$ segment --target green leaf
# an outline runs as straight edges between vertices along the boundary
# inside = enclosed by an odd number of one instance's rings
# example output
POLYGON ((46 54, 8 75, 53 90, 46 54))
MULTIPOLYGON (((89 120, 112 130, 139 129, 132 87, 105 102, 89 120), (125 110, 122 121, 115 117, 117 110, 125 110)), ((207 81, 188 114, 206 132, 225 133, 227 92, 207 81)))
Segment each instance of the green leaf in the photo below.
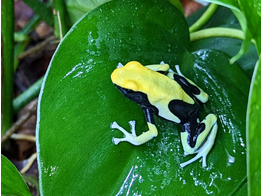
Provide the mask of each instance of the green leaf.
POLYGON ((28 187, 23 180, 20 174, 16 168, 5 156, 1 155, 1 195, 5 196, 6 195, 25 196, 29 195, 30 196, 31 194, 28 187))
POLYGON ((180 1, 181 0, 167 0, 172 4, 184 15, 184 10, 180 1))
POLYGON ((247 114, 247 153, 248 157, 247 164, 248 183, 249 189, 249 195, 261 195, 261 59, 259 59, 255 68, 250 88, 249 99, 247 114))
POLYGON ((48 25, 52 26, 54 21, 53 18, 52 10, 49 8, 43 3, 39 1, 33 0, 23 0, 28 6, 34 10, 34 12, 40 16, 42 20, 44 20, 48 25))
MULTIPOLYGON (((209 38, 202 39, 190 43, 189 50, 193 52, 204 48, 218 50, 227 54, 230 56, 234 56, 240 49, 241 44, 243 40, 226 37, 211 37, 209 38)), ((232 28, 239 29, 240 27, 237 19, 234 15, 231 10, 225 7, 219 6, 216 12, 210 19, 203 27, 202 29, 208 29, 216 27, 232 28)), ((246 54, 241 57, 237 62, 246 73, 251 80, 254 68, 258 58, 255 45, 251 44, 246 54)), ((192 25, 195 22, 194 19, 200 16, 196 12, 195 14, 187 18, 188 25, 192 25)), ((201 14, 205 10, 199 10, 201 14)))
POLYGON ((243 0, 237 0, 239 1, 231 0, 206 0, 206 1, 214 3, 230 8, 237 18, 245 35, 245 39, 242 44, 241 48, 237 55, 236 55, 231 59, 231 63, 235 62, 236 61, 248 50, 249 44, 252 38, 255 39, 258 54, 260 54, 261 44, 261 21, 261 14, 260 12, 261 8, 260 1, 256 0, 247 1, 243 0))
POLYGON ((212 194, 231 195, 239 190, 246 178, 245 131, 245 122, 246 106, 248 90, 250 82, 244 72, 236 65, 230 65, 228 61, 229 56, 218 51, 206 49, 196 51, 192 53, 188 52, 189 44, 189 33, 187 24, 182 13, 169 3, 161 0, 120 0, 107 3, 90 12, 77 23, 71 29, 59 46, 51 62, 40 94, 37 125, 37 146, 40 177, 40 192, 44 195, 77 195, 137 195, 141 194, 146 195, 152 194, 159 195, 195 195, 212 194), (110 77, 118 62, 126 63, 134 59, 145 65, 163 61, 170 64, 173 69, 176 64, 180 65, 183 74, 195 82, 210 95, 210 101, 201 107, 200 119, 213 112, 218 118, 219 131, 214 147, 207 159, 208 167, 203 169, 200 162, 196 162, 184 168, 180 168, 179 164, 194 156, 184 157, 179 134, 180 130, 179 126, 156 117, 159 133, 158 137, 142 146, 134 146, 128 143, 123 143, 116 146, 111 141, 113 137, 122 137, 121 132, 110 130, 110 124, 115 121, 128 130, 128 121, 136 119, 138 135, 148 129, 141 108, 121 95, 111 82, 110 77))
POLYGON ((236 192, 231 195, 235 196, 243 196, 248 195, 248 191, 247 184, 248 184, 246 180, 242 183, 244 184, 237 190, 236 191, 236 192))
MULTIPOLYGON (((72 24, 74 23, 85 14, 90 11, 103 4, 110 1, 111 0, 94 0, 90 1, 82 0, 74 1, 76 0, 67 0, 65 1, 67 9, 69 16, 72 22, 72 24)), ((183 8, 179 0, 167 0, 172 4, 180 10, 180 12, 184 14, 183 8)))
POLYGON ((68 17, 68 13, 66 8, 65 1, 63 0, 55 0, 53 4, 54 9, 55 13, 54 15, 55 27, 55 34, 58 38, 60 36, 61 40, 63 37, 68 31, 72 25, 72 23, 70 17, 68 17))
POLYGON ((90 11, 99 6, 111 0, 94 0, 90 1, 82 0, 74 1, 76 0, 67 0, 65 1, 66 5, 69 15, 70 18, 72 22, 72 24, 74 23, 85 14, 90 11))
POLYGON ((218 7, 218 5, 216 4, 210 4, 210 5, 202 15, 189 29, 190 33, 191 33, 198 30, 199 29, 207 23, 216 11, 218 7))
POLYGON ((25 106, 31 101, 36 98, 39 94, 41 86, 43 82, 43 77, 42 77, 37 81, 25 91, 21 94, 15 99, 13 101, 13 111, 15 114, 17 113, 25 106))
POLYGON ((24 173, 22 175, 23 180, 32 187, 34 187, 36 189, 37 193, 36 195, 40 195, 38 194, 39 192, 39 182, 37 177, 33 175, 24 173))
POLYGON ((242 12, 245 16, 247 21, 247 27, 249 30, 252 36, 252 39, 254 39, 256 44, 258 54, 261 54, 261 1, 259 0, 253 0, 249 1, 243 0, 239 0, 240 7, 242 12))

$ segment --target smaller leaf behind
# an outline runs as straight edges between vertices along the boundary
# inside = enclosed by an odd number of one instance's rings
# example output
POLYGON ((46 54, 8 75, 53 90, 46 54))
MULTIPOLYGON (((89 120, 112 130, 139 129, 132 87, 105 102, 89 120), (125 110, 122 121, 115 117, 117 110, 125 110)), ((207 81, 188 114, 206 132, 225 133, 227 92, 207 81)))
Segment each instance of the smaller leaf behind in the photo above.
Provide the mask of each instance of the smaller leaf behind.
POLYGON ((180 1, 178 0, 167 0, 172 4, 184 15, 184 11, 180 1))
POLYGON ((78 1, 72 0, 66 0, 65 2, 69 16, 69 19, 70 17, 72 23, 71 26, 74 23, 81 17, 86 13, 103 4, 111 0, 95 0, 91 1, 79 0, 78 1))
MULTIPOLYGON (((208 37, 210 38, 201 39, 190 43, 189 50, 192 52, 200 50, 204 48, 207 49, 211 49, 218 50, 229 55, 232 58, 239 50, 243 41, 242 40, 228 37, 208 37)), ((216 12, 208 22, 202 29, 205 30, 218 27, 221 28, 239 29, 241 28, 237 19, 230 9, 225 7, 219 6, 216 12)), ((247 53, 242 56, 237 62, 241 68, 246 74, 249 78, 251 80, 254 68, 258 58, 256 48, 253 43, 248 46, 250 46, 247 53)), ((190 27, 196 19, 200 17, 199 14, 203 13, 205 7, 194 14, 187 18, 187 21, 190 27)))
POLYGON ((52 26, 54 21, 53 18, 52 10, 45 4, 39 1, 31 0, 23 0, 29 7, 33 9, 35 13, 36 13, 40 16, 42 20, 46 21, 47 24, 51 26, 52 26))
MULTIPOLYGON (((66 0, 65 2, 69 16, 70 19, 72 23, 71 25, 74 23, 86 13, 105 3, 106 3, 112 0, 95 0, 91 1, 79 0, 78 1, 72 0, 66 0)), ((172 4, 184 15, 184 11, 182 6, 179 0, 166 0, 168 1, 172 4)))
MULTIPOLYGON (((242 57, 242 56, 248 49, 248 47, 252 38, 253 38, 254 33, 251 33, 250 28, 249 30, 250 25, 248 26, 251 20, 255 19, 257 22, 259 19, 259 15, 257 15, 259 8, 259 6, 255 7, 255 11, 253 12, 256 14, 251 14, 247 16, 246 13, 250 13, 252 12, 248 9, 250 8, 244 8, 248 10, 244 11, 243 12, 243 7, 239 5, 241 1, 229 0, 206 0, 207 2, 211 2, 217 4, 230 8, 237 18, 245 35, 245 41, 243 42, 240 50, 230 61, 231 64, 238 60, 238 59, 242 57)), ((250 4, 255 4, 253 3, 257 0, 252 0, 254 1, 249 1, 250 4)), ((259 28, 259 24, 256 24, 257 28, 259 28)), ((259 50, 258 53, 260 53, 259 50)))
POLYGON ((28 187, 23 180, 20 174, 16 168, 5 156, 1 155, 1 195, 7 195, 26 196, 31 195, 31 194, 28 187))

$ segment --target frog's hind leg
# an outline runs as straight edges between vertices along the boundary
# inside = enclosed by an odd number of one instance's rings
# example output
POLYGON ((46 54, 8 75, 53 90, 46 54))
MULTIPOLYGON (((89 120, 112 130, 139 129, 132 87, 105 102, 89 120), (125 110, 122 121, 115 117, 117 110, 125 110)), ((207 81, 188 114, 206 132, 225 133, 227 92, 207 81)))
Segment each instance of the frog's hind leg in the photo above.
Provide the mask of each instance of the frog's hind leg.
POLYGON ((167 76, 171 78, 177 82, 178 82, 181 87, 187 92, 188 91, 194 95, 197 99, 203 103, 206 103, 208 101, 208 97, 207 93, 206 93, 192 81, 184 76, 181 72, 179 66, 180 65, 175 65, 176 70, 177 74, 170 70, 167 76))
POLYGON ((208 114, 202 122, 200 122, 198 126, 199 126, 199 130, 197 130, 201 132, 197 133, 198 134, 196 142, 195 150, 199 149, 202 143, 204 143, 204 141, 212 130, 212 129, 217 123, 217 117, 213 114, 208 114))
POLYGON ((186 165, 190 164, 198 159, 202 157, 202 166, 205 167, 206 167, 206 158, 208 154, 212 148, 213 147, 217 132, 217 119, 215 115, 213 114, 209 114, 199 125, 199 127, 204 127, 204 129, 198 136, 196 141, 196 145, 194 148, 195 152, 193 152, 198 154, 193 158, 188 161, 181 164, 180 165, 181 167, 185 167, 186 165))

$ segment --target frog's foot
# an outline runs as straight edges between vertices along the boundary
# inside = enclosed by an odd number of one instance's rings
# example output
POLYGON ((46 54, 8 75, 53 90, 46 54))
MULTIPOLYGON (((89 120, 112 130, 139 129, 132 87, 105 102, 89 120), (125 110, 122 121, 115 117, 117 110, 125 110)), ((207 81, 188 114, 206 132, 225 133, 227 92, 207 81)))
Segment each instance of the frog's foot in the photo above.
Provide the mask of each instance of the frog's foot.
POLYGON ((184 167, 192 163, 202 157, 202 167, 206 167, 206 158, 208 154, 212 148, 216 137, 217 131, 217 123, 215 123, 212 128, 209 134, 205 143, 201 146, 200 147, 196 152, 197 152, 197 155, 193 158, 185 162, 180 164, 181 167, 184 167))
POLYGON ((131 127, 131 133, 128 133, 127 131, 117 124, 117 122, 114 122, 109 126, 113 129, 117 129, 121 131, 125 136, 124 138, 115 138, 114 139, 114 136, 112 140, 115 145, 119 144, 121 142, 126 141, 134 145, 139 145, 141 144, 136 141, 135 142, 135 138, 137 138, 135 130, 135 121, 129 121, 129 123, 131 127))

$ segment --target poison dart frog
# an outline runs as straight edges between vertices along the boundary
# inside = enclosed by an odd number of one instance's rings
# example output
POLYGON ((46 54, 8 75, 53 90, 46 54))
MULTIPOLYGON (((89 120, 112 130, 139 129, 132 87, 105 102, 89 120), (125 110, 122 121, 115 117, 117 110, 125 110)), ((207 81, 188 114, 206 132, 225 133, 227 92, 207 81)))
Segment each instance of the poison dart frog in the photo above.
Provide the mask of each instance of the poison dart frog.
POLYGON ((121 127, 115 122, 111 123, 111 128, 120 130, 126 136, 123 138, 113 138, 113 143, 117 145, 120 142, 126 141, 134 145, 140 145, 145 143, 158 135, 158 131, 155 124, 154 115, 159 116, 167 120, 181 125, 181 140, 184 152, 185 155, 198 153, 195 157, 179 165, 184 167, 202 157, 202 167, 206 167, 206 157, 210 151, 214 143, 217 132, 217 117, 213 114, 208 114, 200 123, 199 116, 199 101, 205 104, 208 100, 208 95, 193 82, 184 76, 181 72, 178 65, 175 66, 177 73, 170 69, 169 65, 162 62, 159 64, 144 66, 138 62, 132 61, 123 66, 120 62, 111 75, 111 80, 116 87, 124 96, 138 104, 141 108, 145 116, 149 130, 138 136, 136 135, 135 126, 135 121, 130 121, 131 133, 128 132, 121 127))

